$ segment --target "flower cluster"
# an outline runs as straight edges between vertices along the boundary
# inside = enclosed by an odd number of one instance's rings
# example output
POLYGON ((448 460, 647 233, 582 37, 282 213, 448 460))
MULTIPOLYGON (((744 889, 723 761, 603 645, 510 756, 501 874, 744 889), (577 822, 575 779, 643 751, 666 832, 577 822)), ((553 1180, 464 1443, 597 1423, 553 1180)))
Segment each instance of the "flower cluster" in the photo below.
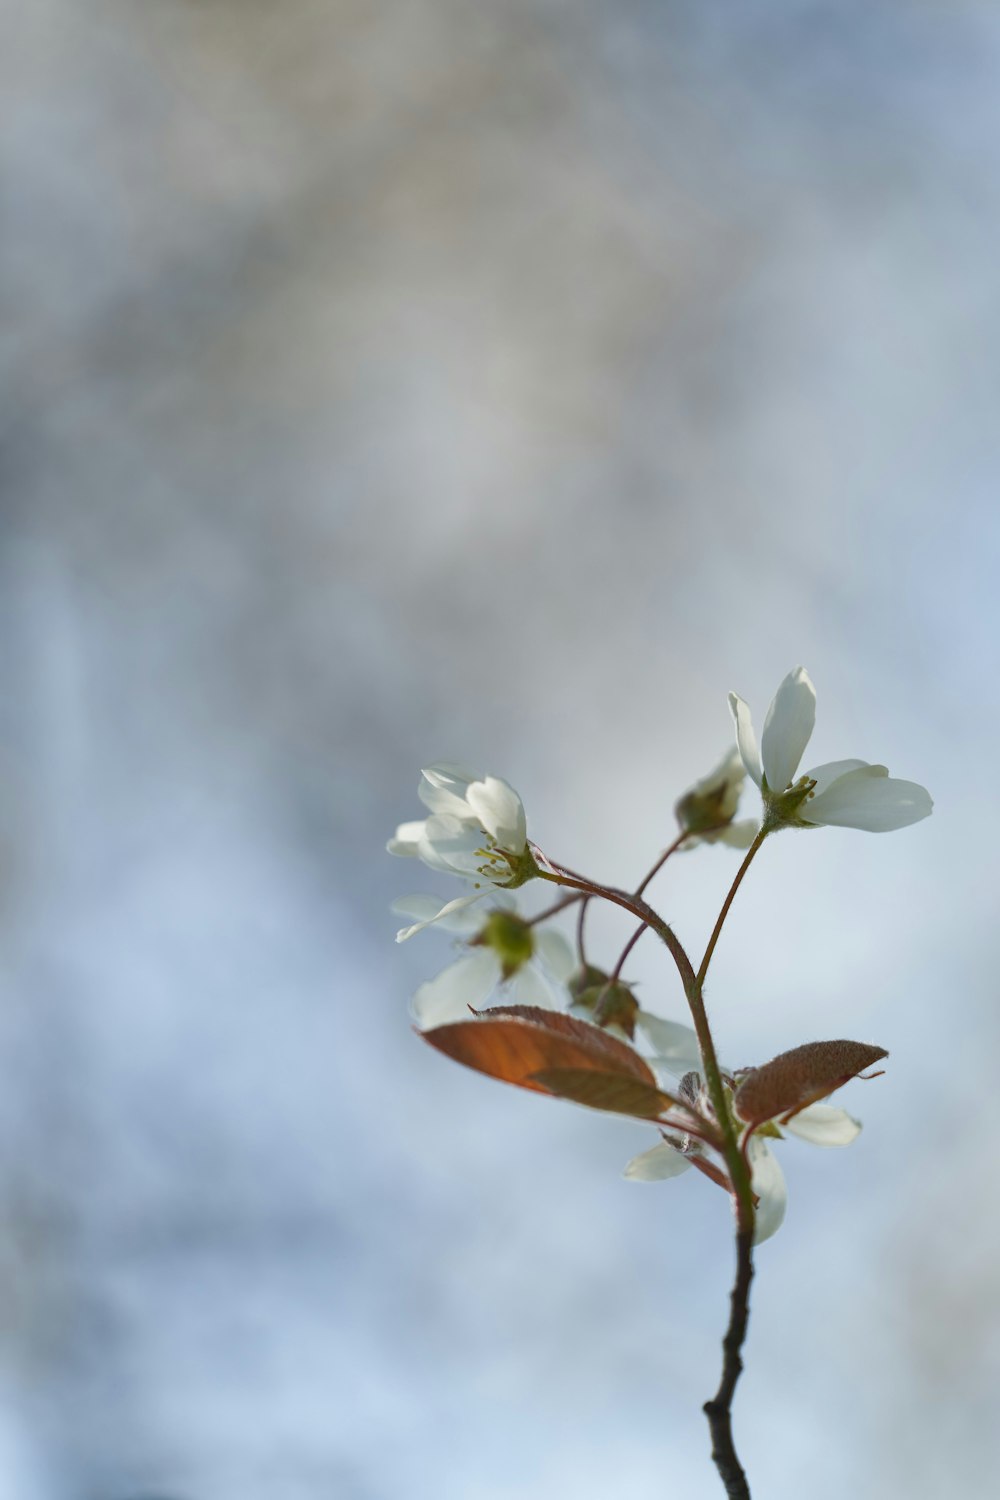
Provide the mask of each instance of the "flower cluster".
POLYGON ((787 1190, 772 1147, 786 1131, 819 1146, 848 1146, 862 1128, 852 1116, 826 1102, 828 1095, 886 1054, 881 1049, 857 1042, 811 1042, 756 1068, 730 1071, 719 1066, 710 1040, 700 1047, 695 1030, 642 1008, 621 975, 634 935, 611 972, 598 969, 547 923, 563 906, 577 902, 580 934, 586 902, 604 896, 660 932, 678 964, 703 1040, 708 1032, 700 986, 736 886, 766 836, 781 828, 833 825, 880 832, 903 828, 929 815, 933 803, 923 786, 889 777, 886 767, 854 759, 825 763, 800 776, 797 770, 815 724, 815 690, 801 666, 784 678, 768 709, 759 750, 749 709, 735 693, 729 698, 737 740, 719 763, 676 801, 678 835, 633 896, 565 872, 529 841, 522 799, 505 780, 441 762, 423 770, 418 795, 428 816, 399 826, 387 849, 466 883, 464 893, 444 902, 426 893, 403 896, 392 908, 410 922, 396 934, 399 942, 433 924, 461 940, 459 957, 416 991, 411 1008, 418 1029, 436 1048, 478 1070, 517 1085, 648 1121, 659 1128, 660 1141, 628 1163, 625 1175, 635 1181, 664 1181, 694 1167, 738 1198, 749 1176, 756 1243, 771 1237, 784 1218, 787 1190), (697 976, 678 941, 640 897, 672 852, 716 843, 748 851, 697 976), (518 907, 514 890, 538 878, 569 888, 571 895, 534 917, 518 907), (747 775, 762 793, 762 821, 735 818, 747 775))

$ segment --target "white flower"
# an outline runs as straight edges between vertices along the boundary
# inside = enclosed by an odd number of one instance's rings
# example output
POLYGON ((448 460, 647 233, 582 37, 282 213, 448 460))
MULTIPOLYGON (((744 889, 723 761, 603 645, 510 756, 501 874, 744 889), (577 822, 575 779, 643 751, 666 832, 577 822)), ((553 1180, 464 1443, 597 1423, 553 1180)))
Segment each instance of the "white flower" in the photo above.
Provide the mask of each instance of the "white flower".
POLYGON ((733 692, 728 697, 735 723, 738 750, 747 772, 762 792, 765 804, 765 822, 774 827, 792 823, 801 826, 836 825, 876 832, 896 830, 928 817, 934 805, 926 789, 917 784, 889 777, 887 767, 853 759, 822 764, 793 781, 815 723, 815 690, 805 670, 798 666, 783 680, 770 705, 758 749, 748 705, 733 692))
MULTIPOLYGON (((547 927, 535 929, 516 915, 513 898, 504 899, 504 892, 494 892, 493 910, 486 917, 481 911, 469 912, 468 907, 448 914, 439 925, 473 940, 461 957, 415 991, 410 1010, 420 1031, 470 1018, 470 1008, 479 1009, 502 982, 505 986, 503 1003, 554 1009, 566 1008, 570 999, 565 985, 576 964, 570 945, 558 930, 547 927)), ((393 903, 393 910, 403 915, 422 916, 430 897, 410 896, 393 903)))
POLYGON ((713 843, 718 842, 742 849, 749 848, 759 828, 754 820, 733 821, 744 783, 746 773, 738 751, 734 745, 708 774, 692 785, 676 803, 675 812, 679 825, 688 835, 683 848, 693 848, 698 842, 713 843))
POLYGON ((432 913, 429 907, 420 921, 396 935, 401 942, 429 924, 460 911, 482 898, 488 888, 519 886, 536 874, 535 862, 527 844, 525 811, 518 795, 506 781, 489 775, 480 777, 457 766, 441 762, 424 770, 417 793, 431 815, 425 819, 401 824, 387 846, 389 854, 418 858, 432 869, 471 881, 476 889, 470 894, 450 901, 432 913))
MULTIPOLYGON (((775 1139, 785 1130, 817 1146, 847 1146, 860 1132, 861 1124, 843 1110, 819 1102, 802 1109, 779 1127, 770 1121, 758 1126, 747 1142, 747 1157, 751 1170, 751 1186, 757 1199, 754 1240, 759 1244, 773 1235, 783 1222, 787 1204, 787 1191, 782 1169, 761 1132, 775 1139)), ((712 1118, 711 1106, 699 1073, 702 1066, 696 1035, 691 1028, 640 1011, 635 1021, 657 1053, 649 1061, 664 1087, 690 1101, 702 1115, 712 1118)), ((697 1138, 670 1132, 664 1141, 628 1162, 624 1175, 632 1181, 656 1181, 675 1177, 694 1165, 728 1189, 728 1177, 720 1157, 697 1138)))

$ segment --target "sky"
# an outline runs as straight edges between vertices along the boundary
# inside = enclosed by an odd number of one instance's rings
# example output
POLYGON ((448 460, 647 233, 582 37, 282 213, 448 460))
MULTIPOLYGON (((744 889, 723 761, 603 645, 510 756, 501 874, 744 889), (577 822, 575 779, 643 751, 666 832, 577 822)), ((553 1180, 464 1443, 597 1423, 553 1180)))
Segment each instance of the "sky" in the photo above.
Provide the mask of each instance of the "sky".
MULTIPOLYGON (((760 1254, 735 1432, 755 1492, 773 1499, 986 1493, 998 1463, 991 1411, 1000 1367, 1000 1233, 992 1133, 997 957, 990 770, 997 738, 997 460, 1000 23, 976 0, 754 2, 364 0, 38 0, 8 10, 0 98, 3 467, 0 520, 2 1006, 0 1010, 0 1489, 28 1500, 488 1500, 720 1494, 699 1407, 716 1383, 733 1256, 727 1203, 702 1177, 640 1187, 620 1175, 650 1131, 486 1081, 423 1047, 409 1028, 409 995, 452 956, 439 932, 396 947, 390 901, 412 888, 455 894, 383 852, 395 824, 416 816, 420 767, 453 759, 511 780, 545 852, 608 883, 635 884, 673 834, 672 803, 731 743, 730 689, 762 715, 781 677, 802 662, 819 693, 810 763, 858 755, 931 789, 934 817, 888 837, 833 829, 769 840, 740 893, 713 963, 707 998, 721 1056, 740 1067, 817 1037, 852 1036, 889 1049, 886 1076, 843 1092, 866 1129, 848 1152, 784 1148, 789 1216, 760 1254)), ((678 858, 651 890, 656 906, 699 953, 736 867, 718 847, 678 858)), ((645 1006, 684 1019, 671 966, 647 937, 628 966, 645 1006)), ((595 912, 590 942, 613 963, 629 924, 595 912)))

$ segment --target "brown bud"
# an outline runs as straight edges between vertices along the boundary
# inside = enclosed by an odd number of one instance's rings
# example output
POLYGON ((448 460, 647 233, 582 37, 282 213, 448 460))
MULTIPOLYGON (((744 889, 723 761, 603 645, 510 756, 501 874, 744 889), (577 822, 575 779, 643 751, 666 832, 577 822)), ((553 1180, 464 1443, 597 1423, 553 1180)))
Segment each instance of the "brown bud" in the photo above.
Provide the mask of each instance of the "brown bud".
POLYGON ((760 1067, 749 1071, 737 1087, 733 1100, 737 1115, 753 1128, 773 1119, 789 1118, 808 1105, 824 1098, 868 1067, 888 1055, 886 1050, 873 1045, 847 1040, 808 1043, 781 1054, 760 1067))

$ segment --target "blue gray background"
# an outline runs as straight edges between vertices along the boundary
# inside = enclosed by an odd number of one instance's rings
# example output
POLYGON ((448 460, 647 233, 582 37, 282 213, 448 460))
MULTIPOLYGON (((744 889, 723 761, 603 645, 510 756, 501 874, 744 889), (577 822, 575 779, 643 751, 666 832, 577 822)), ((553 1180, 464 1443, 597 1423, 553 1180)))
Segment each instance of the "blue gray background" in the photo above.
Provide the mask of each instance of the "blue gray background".
MULTIPOLYGON (((814 1037, 852 1035, 890 1048, 888 1075, 841 1096, 867 1127, 848 1152, 783 1149, 791 1202, 785 1228, 762 1250, 737 1428, 756 1494, 776 1500, 989 1493, 996 1464, 1000 1226, 996 1195, 996 910, 1000 16, 976 0, 503 0, 38 0, 6 2, 0 73, 2 416, 0 958, 0 1492, 20 1500, 526 1500, 716 1496, 699 1405, 715 1384, 731 1267, 728 1206, 703 1178, 640 1188, 619 1175, 649 1132, 467 1075, 411 1036, 406 998, 450 953, 436 932, 395 949, 389 900, 423 880, 381 851, 396 822, 415 815, 418 767, 445 756, 507 776, 524 796, 533 837, 566 863, 630 884, 670 836, 673 798, 729 744, 728 689, 762 712, 782 675, 803 661, 820 693, 813 762, 857 754, 931 787, 933 819, 889 837, 834 830, 773 840, 742 891, 713 966, 709 999, 723 1056, 739 1066, 814 1037)), ((654 894, 697 952, 736 864, 713 848, 677 861, 654 894)), ((682 1016, 671 967, 647 938, 629 968, 648 1006, 682 1016)), ((594 921, 594 947, 610 959, 629 929, 612 916, 594 921)))

